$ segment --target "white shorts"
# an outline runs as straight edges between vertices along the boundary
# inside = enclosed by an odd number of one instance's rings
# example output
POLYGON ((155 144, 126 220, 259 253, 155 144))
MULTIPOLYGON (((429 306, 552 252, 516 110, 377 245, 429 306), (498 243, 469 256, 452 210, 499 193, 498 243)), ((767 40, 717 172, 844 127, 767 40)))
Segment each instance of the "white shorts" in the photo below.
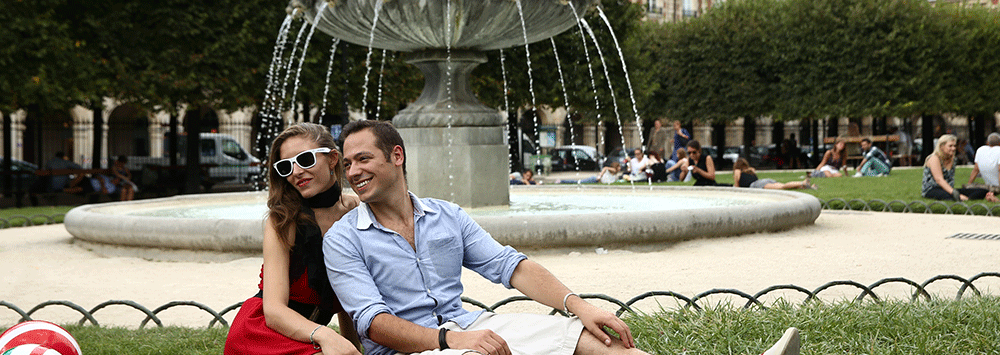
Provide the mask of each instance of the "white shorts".
POLYGON ((822 172, 828 172, 832 174, 840 173, 838 172, 840 171, 836 168, 830 165, 825 165, 819 170, 822 172))
MULTIPOLYGON (((489 329, 496 333, 505 340, 513 355, 572 355, 575 349, 584 328, 582 322, 576 317, 569 318, 557 315, 523 314, 498 314, 485 312, 466 329, 462 329, 455 322, 447 322, 440 327, 455 331, 469 331, 489 329)), ((451 349, 443 350, 437 349, 417 353, 423 355, 461 355, 470 351, 461 349, 451 349)))

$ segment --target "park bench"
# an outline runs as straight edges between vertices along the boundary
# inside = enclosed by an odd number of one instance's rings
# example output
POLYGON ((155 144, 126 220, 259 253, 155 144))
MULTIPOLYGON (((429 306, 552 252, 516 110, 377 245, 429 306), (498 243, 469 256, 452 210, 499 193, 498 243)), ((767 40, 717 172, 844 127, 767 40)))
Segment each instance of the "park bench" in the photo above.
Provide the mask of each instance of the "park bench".
MULTIPOLYGON (((39 169, 34 172, 39 178, 38 188, 36 191, 32 191, 30 197, 33 205, 37 205, 40 199, 44 201, 46 205, 58 205, 60 201, 67 200, 77 200, 76 196, 82 196, 87 203, 95 203, 105 201, 113 201, 119 198, 117 192, 112 194, 102 193, 100 191, 75 193, 62 191, 48 191, 48 188, 51 184, 51 178, 55 176, 74 176, 94 174, 100 174, 110 177, 114 177, 113 172, 109 169, 39 169)), ((67 204, 74 204, 78 201, 71 201, 67 204)))

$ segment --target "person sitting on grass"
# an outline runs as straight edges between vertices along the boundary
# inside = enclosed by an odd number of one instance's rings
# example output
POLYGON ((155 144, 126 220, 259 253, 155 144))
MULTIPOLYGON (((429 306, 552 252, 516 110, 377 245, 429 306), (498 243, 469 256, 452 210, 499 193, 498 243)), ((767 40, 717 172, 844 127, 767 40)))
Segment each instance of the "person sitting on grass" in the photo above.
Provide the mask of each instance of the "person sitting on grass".
POLYGON ((1000 134, 994 132, 989 135, 987 139, 987 144, 979 148, 975 154, 974 167, 973 171, 970 175, 966 188, 986 188, 995 194, 1000 194, 1000 134), (981 176, 984 184, 973 184, 977 176, 981 176))
POLYGON ((757 177, 755 169, 751 167, 745 158, 739 158, 734 165, 733 179, 735 187, 773 189, 816 189, 815 185, 810 183, 808 176, 805 180, 785 183, 781 183, 769 178, 760 179, 757 177))
POLYGON ((647 156, 649 160, 649 164, 646 170, 647 176, 651 182, 664 182, 668 180, 667 176, 665 163, 657 152, 652 150, 647 151, 647 156))
POLYGON ((634 151, 633 158, 628 163, 628 167, 630 171, 628 176, 628 180, 634 182, 647 180, 648 176, 646 170, 651 164, 651 162, 641 149, 637 148, 634 151))
POLYGON ((884 152, 877 147, 873 145, 871 139, 865 138, 860 141, 863 158, 857 168, 857 172, 853 177, 870 176, 881 176, 888 175, 891 170, 891 162, 884 152))
POLYGON ((986 189, 973 188, 959 189, 954 188, 955 162, 956 143, 957 137, 950 134, 946 134, 940 137, 933 153, 925 159, 922 183, 922 196, 926 198, 961 201, 984 199, 991 202, 998 202, 997 198, 993 193, 986 189))
POLYGON ((556 183, 563 184, 586 184, 599 183, 610 184, 615 182, 619 179, 620 171, 620 163, 616 162, 612 162, 610 166, 604 167, 598 175, 579 180, 567 179, 561 179, 556 181, 556 183))
POLYGON ((243 302, 229 329, 223 351, 224 355, 257 354, 312 355, 319 354, 360 354, 354 325, 343 309, 327 278, 322 247, 322 234, 360 202, 357 197, 342 193, 343 171, 340 152, 328 128, 314 123, 301 123, 287 128, 273 140, 268 161, 274 164, 268 168, 268 213, 263 223, 263 260, 257 294, 243 302), (335 316, 338 320, 341 334, 327 326, 335 316))
MULTIPOLYGON (((347 179, 362 203, 334 224, 325 234, 323 249, 329 279, 343 306, 352 317, 367 355, 423 354, 456 355, 485 354, 496 355, 647 354, 637 347, 629 326, 614 314, 597 307, 575 294, 544 267, 511 247, 501 245, 456 204, 432 198, 419 198, 409 190, 405 175, 407 158, 402 137, 388 121, 362 120, 346 124, 341 135, 347 179), (545 306, 561 310, 570 317, 539 314, 499 314, 484 310, 470 311, 463 307, 463 268, 475 272, 489 281, 517 291, 545 306)), ((788 328, 783 336, 765 355, 799 355, 800 339, 796 328, 788 328)))
POLYGON ((695 181, 694 186, 729 186, 718 184, 715 179, 716 172, 714 162, 711 156, 703 154, 701 148, 699 141, 695 140, 690 140, 687 145, 687 151, 689 158, 689 164, 687 168, 689 174, 693 175, 695 181))
POLYGON ((687 153, 685 149, 681 149, 676 152, 676 160, 668 160, 666 164, 667 167, 666 172, 668 175, 668 182, 673 182, 680 181, 687 182, 691 180, 691 176, 688 172, 687 168, 689 164, 687 157, 687 153))
POLYGON ((837 138, 832 149, 825 152, 821 162, 813 172, 811 176, 814 177, 839 177, 844 176, 840 170, 844 168, 847 157, 846 144, 846 140, 842 138, 837 138))

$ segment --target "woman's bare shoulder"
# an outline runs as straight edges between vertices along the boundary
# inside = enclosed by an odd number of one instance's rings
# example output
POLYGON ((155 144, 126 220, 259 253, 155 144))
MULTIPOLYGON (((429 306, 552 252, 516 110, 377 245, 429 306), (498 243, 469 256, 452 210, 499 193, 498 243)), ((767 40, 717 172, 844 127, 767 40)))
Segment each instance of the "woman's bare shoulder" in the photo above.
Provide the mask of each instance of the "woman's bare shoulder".
POLYGON ((345 212, 349 211, 355 208, 360 205, 360 200, 357 196, 353 195, 349 195, 345 194, 346 195, 342 195, 341 202, 345 209, 345 212))

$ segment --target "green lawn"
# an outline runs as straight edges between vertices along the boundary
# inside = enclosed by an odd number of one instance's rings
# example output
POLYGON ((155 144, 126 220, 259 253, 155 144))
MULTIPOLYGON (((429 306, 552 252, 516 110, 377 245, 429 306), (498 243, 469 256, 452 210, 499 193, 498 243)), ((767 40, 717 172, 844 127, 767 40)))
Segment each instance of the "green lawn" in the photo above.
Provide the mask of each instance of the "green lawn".
MULTIPOLYGON (((810 302, 804 305, 792 305, 780 302, 765 310, 757 309, 745 310, 729 306, 716 306, 699 311, 685 310, 658 312, 654 314, 623 317, 632 330, 639 347, 653 354, 759 354, 778 338, 787 327, 799 327, 802 335, 802 354, 998 354, 1000 349, 995 335, 1000 334, 1000 298, 983 296, 960 300, 862 302, 810 302)), ((67 326, 87 355, 151 354, 222 354, 227 328, 195 329, 173 327, 136 330, 87 326, 67 326)))
MULTIPOLYGON (((900 213, 907 204, 913 212, 924 212, 927 204, 934 213, 944 213, 947 208, 957 203, 953 201, 939 201, 921 197, 922 167, 917 167, 894 169, 888 177, 862 177, 856 178, 848 176, 837 178, 815 178, 811 181, 817 186, 818 190, 794 190, 816 196, 819 200, 828 201, 838 199, 849 202, 856 200, 868 202, 870 206, 877 210, 881 210, 883 205, 872 200, 879 200, 889 203, 897 200, 903 202, 890 204, 889 209, 900 213), (914 201, 919 201, 923 204, 910 204, 914 201)), ((803 171, 763 170, 758 172, 759 178, 771 178, 781 182, 799 181, 805 178, 807 173, 803 171)), ((987 202, 983 200, 967 201, 974 214, 986 214, 987 209, 992 209, 994 215, 1000 215, 1000 204, 987 202), (980 203, 984 206, 974 206, 980 203)), ((967 167, 957 167, 955 180, 958 188, 967 181, 973 168, 967 167)), ((717 173, 717 182, 725 184, 733 183, 731 170, 717 173)), ((832 201, 829 206, 834 209, 844 208, 844 202, 832 201)), ((680 186, 692 185, 689 183, 678 183, 661 183, 655 185, 680 186)), ((960 205, 952 207, 954 213, 965 213, 965 208, 960 205)), ((858 202, 851 202, 850 209, 862 209, 863 205, 858 202)))
MULTIPOLYGON (((24 226, 27 219, 31 220, 33 225, 45 224, 53 215, 55 223, 62 223, 64 214, 76 206, 42 206, 40 207, 30 207, 18 208, 0 209, 0 218, 9 222, 11 226, 24 226)), ((0 228, 4 228, 9 227, 0 220, 0 228)))

